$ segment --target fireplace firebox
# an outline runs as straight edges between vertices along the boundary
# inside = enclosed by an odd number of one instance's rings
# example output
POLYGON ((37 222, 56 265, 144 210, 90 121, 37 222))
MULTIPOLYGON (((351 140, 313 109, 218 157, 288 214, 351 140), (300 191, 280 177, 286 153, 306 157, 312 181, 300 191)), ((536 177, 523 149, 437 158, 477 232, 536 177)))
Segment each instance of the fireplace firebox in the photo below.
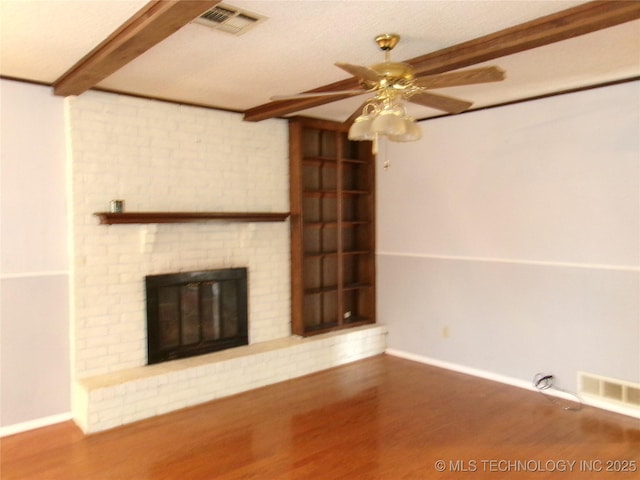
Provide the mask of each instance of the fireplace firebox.
POLYGON ((225 269, 157 275, 153 275, 145 277, 147 305, 148 365, 176 359, 194 356, 248 344, 247 281, 247 268, 230 268, 225 269))

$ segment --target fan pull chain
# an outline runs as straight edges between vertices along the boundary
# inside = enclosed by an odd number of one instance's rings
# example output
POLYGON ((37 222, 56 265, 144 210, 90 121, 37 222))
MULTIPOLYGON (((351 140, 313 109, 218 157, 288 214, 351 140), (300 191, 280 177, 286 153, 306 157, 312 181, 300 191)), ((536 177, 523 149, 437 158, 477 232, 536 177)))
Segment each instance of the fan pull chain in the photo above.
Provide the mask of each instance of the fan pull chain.
MULTIPOLYGON (((389 160, 388 151, 388 142, 384 141, 384 152, 383 156, 384 156, 383 164, 383 168, 386 172, 391 166, 391 161, 389 160)), ((377 139, 377 134, 376 137, 377 139)))

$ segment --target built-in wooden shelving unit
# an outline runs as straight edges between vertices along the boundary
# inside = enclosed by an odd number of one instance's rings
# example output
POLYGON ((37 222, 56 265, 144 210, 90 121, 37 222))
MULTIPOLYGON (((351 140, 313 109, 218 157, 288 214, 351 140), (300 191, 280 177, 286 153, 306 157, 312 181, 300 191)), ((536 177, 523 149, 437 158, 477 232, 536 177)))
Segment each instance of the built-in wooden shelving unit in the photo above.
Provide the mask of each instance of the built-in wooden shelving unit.
POLYGON ((164 223, 182 223, 212 221, 245 222, 277 222, 286 220, 289 216, 289 212, 127 212, 121 213, 99 212, 94 214, 99 218, 101 224, 109 225, 120 224, 141 224, 164 223))
POLYGON ((306 336, 375 322, 375 234, 374 161, 370 142, 354 142, 348 140, 348 127, 343 124, 302 118, 290 119, 290 137, 292 308, 292 330, 294 334, 306 336))

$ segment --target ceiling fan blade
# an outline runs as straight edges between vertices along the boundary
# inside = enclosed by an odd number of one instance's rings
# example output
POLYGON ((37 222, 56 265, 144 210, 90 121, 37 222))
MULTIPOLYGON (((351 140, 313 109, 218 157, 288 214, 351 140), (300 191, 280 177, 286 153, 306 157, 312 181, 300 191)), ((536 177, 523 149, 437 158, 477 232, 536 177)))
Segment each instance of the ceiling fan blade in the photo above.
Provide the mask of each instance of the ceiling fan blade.
POLYGON ((339 97, 360 95, 366 93, 366 90, 347 90, 345 91, 319 92, 299 93, 301 94, 284 95, 274 96, 269 99, 272 101, 280 101, 298 99, 321 97, 329 97, 334 96, 339 97))
POLYGON ((441 95, 437 95, 430 92, 421 92, 410 96, 409 101, 411 102, 440 110, 450 113, 459 113, 468 109, 472 104, 472 102, 467 101, 441 95))
POLYGON ((373 70, 367 67, 363 66, 350 64, 346 63, 339 63, 335 63, 336 66, 344 70, 354 76, 370 82, 378 82, 380 78, 379 74, 373 70))
POLYGON ((416 75, 415 85, 425 88, 441 88, 491 82, 502 81, 505 77, 505 72, 498 67, 493 66, 489 67, 485 67, 425 76, 421 77, 418 72, 416 75))

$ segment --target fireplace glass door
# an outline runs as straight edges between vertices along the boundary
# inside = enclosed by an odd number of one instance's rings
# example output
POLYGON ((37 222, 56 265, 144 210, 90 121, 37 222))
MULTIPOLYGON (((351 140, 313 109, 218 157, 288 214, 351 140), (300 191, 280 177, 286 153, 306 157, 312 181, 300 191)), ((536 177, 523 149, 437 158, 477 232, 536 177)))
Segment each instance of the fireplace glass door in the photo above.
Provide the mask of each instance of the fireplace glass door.
POLYGON ((206 353, 247 344, 247 278, 245 268, 146 276, 147 300, 148 358, 149 364, 206 353))

